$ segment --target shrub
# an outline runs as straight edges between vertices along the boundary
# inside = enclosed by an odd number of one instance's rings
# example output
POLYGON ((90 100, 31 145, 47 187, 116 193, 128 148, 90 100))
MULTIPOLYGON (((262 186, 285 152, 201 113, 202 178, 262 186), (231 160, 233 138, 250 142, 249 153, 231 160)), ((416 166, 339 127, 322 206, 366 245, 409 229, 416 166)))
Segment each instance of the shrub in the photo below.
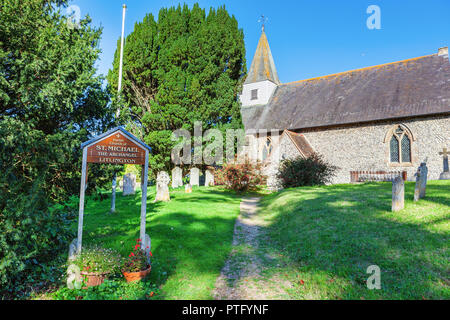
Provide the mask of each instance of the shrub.
POLYGON ((243 192, 257 189, 258 186, 264 184, 267 178, 261 174, 261 163, 254 164, 247 160, 241 164, 226 164, 223 168, 216 171, 215 178, 217 182, 216 185, 225 185, 229 189, 240 192, 243 192))
POLYGON ((94 245, 89 247, 83 248, 81 254, 77 256, 73 263, 79 267, 81 271, 92 273, 116 273, 120 271, 120 267, 122 259, 119 253, 111 249, 107 249, 94 245))
POLYGON ((7 192, 1 192, 0 201, 0 299, 21 298, 32 290, 37 290, 59 282, 64 272, 60 267, 66 259, 60 254, 67 252, 68 244, 76 236, 69 228, 75 216, 75 212, 68 208, 59 208, 50 210, 43 190, 39 188, 42 184, 36 179, 28 193, 22 190, 23 183, 10 184, 7 192))
POLYGON ((277 175, 277 178, 280 180, 281 184, 284 188, 288 188, 304 186, 308 186, 323 185, 329 182, 335 173, 338 167, 326 162, 321 154, 313 153, 309 158, 298 157, 292 160, 287 159, 281 162, 277 175))
MULTIPOLYGON (((135 245, 133 250, 125 261, 123 265, 122 271, 129 272, 139 272, 148 269, 149 265, 148 260, 149 262, 149 258, 147 255, 145 251, 141 250, 141 241, 142 240, 138 239, 136 245, 135 245)), ((150 251, 149 255, 152 256, 152 254, 150 251)))

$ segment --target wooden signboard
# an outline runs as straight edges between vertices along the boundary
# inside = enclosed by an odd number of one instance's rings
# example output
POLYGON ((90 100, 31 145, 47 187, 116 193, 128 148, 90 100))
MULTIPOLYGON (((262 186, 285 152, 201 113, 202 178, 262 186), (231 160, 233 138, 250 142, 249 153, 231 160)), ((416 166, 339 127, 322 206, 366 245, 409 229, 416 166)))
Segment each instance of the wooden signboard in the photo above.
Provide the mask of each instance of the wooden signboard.
POLYGON ((146 150, 140 147, 129 138, 119 131, 113 135, 104 139, 89 147, 87 151, 87 162, 90 163, 119 164, 126 164, 145 165, 145 160, 146 150))
POLYGON ((150 247, 150 238, 146 233, 146 213, 148 177, 148 164, 151 148, 123 128, 119 127, 109 131, 82 144, 83 154, 82 171, 80 193, 78 231, 77 246, 77 254, 81 253, 82 246, 83 224, 86 186, 88 181, 88 163, 113 164, 130 164, 142 166, 142 192, 141 207, 140 238, 145 244, 145 248, 150 247))

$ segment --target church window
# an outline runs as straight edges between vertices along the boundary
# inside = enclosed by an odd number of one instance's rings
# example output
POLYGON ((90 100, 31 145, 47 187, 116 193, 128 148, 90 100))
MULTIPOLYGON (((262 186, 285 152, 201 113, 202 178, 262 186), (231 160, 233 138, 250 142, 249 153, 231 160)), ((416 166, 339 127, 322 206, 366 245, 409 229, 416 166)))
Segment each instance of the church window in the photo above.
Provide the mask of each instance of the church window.
POLYGON ((406 135, 404 135, 402 139, 401 146, 402 162, 411 162, 411 143, 409 137, 406 135))
POLYGON ((272 142, 270 138, 267 138, 262 150, 262 160, 265 161, 266 161, 269 156, 271 155, 273 148, 272 142))
POLYGON ((390 162, 399 164, 404 163, 412 163, 411 147, 412 141, 412 137, 411 133, 407 129, 400 125, 397 125, 391 132, 390 144, 389 148, 390 152, 390 162))
POLYGON ((399 151, 399 143, 396 137, 397 136, 392 136, 390 144, 390 148, 391 162, 396 163, 400 162, 399 151))
POLYGON ((258 89, 253 89, 255 90, 251 90, 251 100, 257 100, 258 98, 258 89))

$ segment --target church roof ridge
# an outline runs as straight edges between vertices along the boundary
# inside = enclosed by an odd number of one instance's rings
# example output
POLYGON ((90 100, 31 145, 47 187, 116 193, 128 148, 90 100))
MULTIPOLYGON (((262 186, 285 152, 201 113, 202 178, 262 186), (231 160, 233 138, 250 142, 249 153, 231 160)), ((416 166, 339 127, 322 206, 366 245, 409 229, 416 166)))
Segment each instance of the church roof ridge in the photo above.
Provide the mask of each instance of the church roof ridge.
POLYGON ((352 73, 365 71, 377 68, 380 68, 392 65, 411 62, 426 58, 433 56, 437 56, 437 54, 432 54, 428 55, 412 58, 402 60, 398 61, 381 64, 367 67, 359 68, 327 75, 300 80, 281 84, 282 86, 299 84, 305 82, 318 80, 322 80, 327 78, 336 77, 343 75, 346 75, 352 73))

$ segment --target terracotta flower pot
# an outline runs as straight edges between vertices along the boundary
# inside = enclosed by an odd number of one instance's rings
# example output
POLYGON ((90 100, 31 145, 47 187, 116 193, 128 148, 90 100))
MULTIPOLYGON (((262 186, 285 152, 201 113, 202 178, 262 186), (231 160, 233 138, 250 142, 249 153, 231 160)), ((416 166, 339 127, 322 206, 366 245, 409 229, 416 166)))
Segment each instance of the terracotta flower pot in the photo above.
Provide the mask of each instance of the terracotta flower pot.
POLYGON ((89 287, 98 286, 102 284, 109 274, 109 272, 103 273, 91 273, 83 271, 81 274, 82 275, 84 280, 87 282, 86 287, 83 287, 83 289, 87 289, 89 287))
POLYGON ((151 270, 151 266, 146 270, 138 272, 128 272, 122 271, 123 274, 127 281, 127 282, 131 282, 138 281, 143 279, 149 274, 151 270))

